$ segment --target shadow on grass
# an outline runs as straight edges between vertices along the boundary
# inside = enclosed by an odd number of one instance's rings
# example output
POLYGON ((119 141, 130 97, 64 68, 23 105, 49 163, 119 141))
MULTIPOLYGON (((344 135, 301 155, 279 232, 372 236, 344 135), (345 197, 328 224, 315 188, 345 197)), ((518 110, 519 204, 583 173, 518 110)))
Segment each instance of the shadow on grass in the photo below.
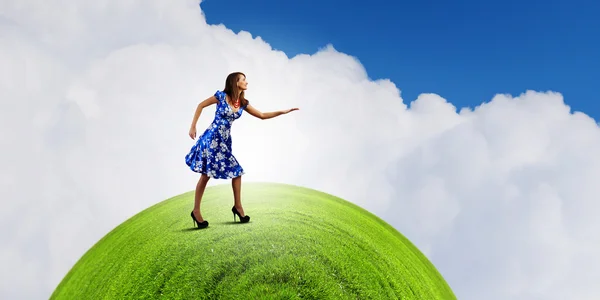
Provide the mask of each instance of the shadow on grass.
POLYGON ((250 222, 246 223, 242 223, 238 221, 222 221, 224 222, 219 222, 215 224, 224 225, 246 225, 252 223, 250 222))
POLYGON ((224 222, 219 222, 209 223, 211 224, 207 227, 203 228, 192 227, 184 228, 177 231, 182 232, 193 232, 195 231, 208 229, 212 227, 224 225, 246 225, 251 223, 252 222, 244 223, 237 222, 231 221, 222 221, 224 222))
POLYGON ((191 232, 195 231, 202 230, 210 228, 210 224, 208 227, 202 228, 193 227, 185 228, 178 231, 180 232, 191 232))

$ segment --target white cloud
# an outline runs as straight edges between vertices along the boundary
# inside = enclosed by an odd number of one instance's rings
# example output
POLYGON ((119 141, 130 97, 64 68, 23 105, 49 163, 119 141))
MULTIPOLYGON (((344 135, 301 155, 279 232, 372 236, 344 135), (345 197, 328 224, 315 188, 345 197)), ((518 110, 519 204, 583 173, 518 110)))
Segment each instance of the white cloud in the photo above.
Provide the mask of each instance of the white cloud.
MULTIPOLYGON (((193 189, 197 178, 184 164, 184 157, 193 143, 186 134, 196 104, 222 87, 226 74, 240 70, 248 74, 251 104, 264 111, 300 106, 301 111, 263 122, 246 114, 233 124, 234 152, 248 173, 244 180, 276 181, 303 185, 339 195, 364 207, 385 219, 425 251, 461 299, 592 299, 600 290, 591 279, 600 277, 600 223, 597 219, 600 169, 600 130, 595 121, 581 113, 571 114, 560 94, 528 92, 515 98, 503 94, 474 109, 457 109, 438 95, 424 94, 407 106, 393 82, 369 80, 360 62, 328 46, 314 55, 302 55, 289 59, 260 39, 245 32, 235 34, 223 26, 208 26, 195 1, 25 1, 17 0, 0 3, 0 146, 0 188, 1 263, 0 297, 8 299, 47 298, 64 275, 90 246, 122 221, 145 208, 168 197, 193 189)), ((211 120, 215 107, 204 110, 197 129, 201 133, 211 120)))

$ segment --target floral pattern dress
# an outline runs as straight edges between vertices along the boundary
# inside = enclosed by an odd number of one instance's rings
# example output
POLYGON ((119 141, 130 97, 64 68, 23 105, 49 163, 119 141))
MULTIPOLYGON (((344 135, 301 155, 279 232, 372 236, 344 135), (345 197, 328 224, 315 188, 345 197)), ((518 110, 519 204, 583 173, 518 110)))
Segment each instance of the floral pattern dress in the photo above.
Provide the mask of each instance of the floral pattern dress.
POLYGON ((191 170, 198 173, 205 174, 212 178, 219 179, 228 179, 237 177, 243 175, 245 172, 232 153, 232 141, 230 133, 232 123, 241 116, 245 106, 241 106, 236 113, 226 101, 225 93, 221 91, 217 91, 214 95, 218 99, 214 120, 199 138, 185 157, 186 163, 191 170))

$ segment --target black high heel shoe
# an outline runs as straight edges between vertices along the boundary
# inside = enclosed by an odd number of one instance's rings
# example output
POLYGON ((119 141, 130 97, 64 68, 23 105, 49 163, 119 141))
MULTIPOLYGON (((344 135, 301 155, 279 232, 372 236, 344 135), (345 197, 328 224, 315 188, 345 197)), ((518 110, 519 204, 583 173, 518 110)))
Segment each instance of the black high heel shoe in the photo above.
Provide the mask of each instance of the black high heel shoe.
POLYGON ((208 221, 199 222, 195 217, 193 211, 191 212, 191 216, 193 220, 195 225, 197 225, 198 228, 204 228, 208 227, 209 224, 208 221))
POLYGON ((240 223, 246 223, 250 221, 250 216, 247 215, 242 217, 238 210, 234 207, 232 207, 232 210, 234 218, 234 222, 236 221, 236 217, 235 219, 236 213, 240 220, 240 223))

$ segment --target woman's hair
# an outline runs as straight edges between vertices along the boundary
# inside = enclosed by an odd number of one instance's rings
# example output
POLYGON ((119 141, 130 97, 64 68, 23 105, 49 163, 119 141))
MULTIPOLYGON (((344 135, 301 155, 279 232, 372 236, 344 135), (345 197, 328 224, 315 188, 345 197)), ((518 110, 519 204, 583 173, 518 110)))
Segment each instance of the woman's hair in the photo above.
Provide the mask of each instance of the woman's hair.
POLYGON ((240 76, 244 76, 246 75, 241 72, 236 72, 229 74, 226 79, 225 86, 226 87, 222 91, 227 94, 231 99, 236 99, 238 94, 239 95, 240 105, 245 107, 248 103, 248 101, 245 97, 244 91, 239 92, 241 91, 238 89, 237 83, 239 80, 240 76))

